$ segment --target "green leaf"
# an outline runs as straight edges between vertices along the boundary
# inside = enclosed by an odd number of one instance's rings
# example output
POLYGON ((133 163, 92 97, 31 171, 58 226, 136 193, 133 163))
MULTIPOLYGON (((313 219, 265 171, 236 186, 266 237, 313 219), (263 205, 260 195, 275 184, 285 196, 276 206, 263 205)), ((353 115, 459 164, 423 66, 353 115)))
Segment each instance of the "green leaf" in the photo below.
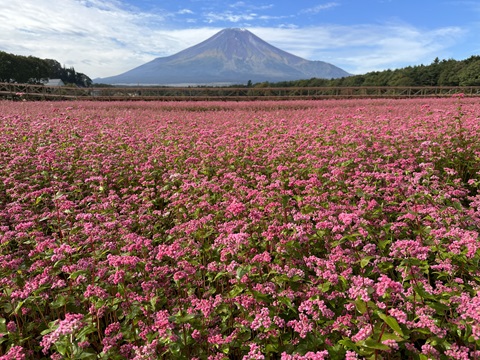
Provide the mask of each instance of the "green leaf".
POLYGON ((272 353, 276 353, 274 354, 278 353, 278 345, 276 344, 267 344, 265 350, 267 354, 272 353))
POLYGON ((433 302, 427 302, 428 306, 436 310, 437 314, 441 315, 445 314, 445 312, 450 310, 451 308, 448 306, 444 304, 437 302, 433 302))
POLYGON ((59 296, 58 296, 56 300, 51 303, 50 306, 52 309, 56 309, 61 307, 65 305, 66 303, 66 299, 61 295, 59 296))
POLYGON ((332 242, 332 246, 335 247, 336 247, 343 244, 343 243, 347 242, 347 238, 344 237, 339 240, 332 242))
POLYGON ((0 318, 0 333, 3 334, 7 332, 6 325, 6 319, 4 318, 0 318))
POLYGON ((69 278, 73 280, 77 279, 78 276, 84 274, 86 274, 86 271, 84 270, 78 270, 70 274, 69 278))
POLYGON ((292 304, 291 300, 287 297, 281 296, 277 298, 278 301, 283 304, 287 306, 289 309, 294 310, 296 309, 292 304))
POLYGON ((426 335, 431 335, 431 330, 422 328, 414 328, 416 329, 412 329, 412 333, 413 331, 415 332, 426 335))
POLYGON ((12 312, 13 308, 11 304, 10 303, 6 303, 2 305, 3 309, 5 313, 8 313, 12 312))
POLYGON ((423 286, 415 286, 414 289, 418 295, 422 297, 424 299, 436 300, 434 296, 426 292, 423 288, 423 286))
POLYGON ((338 344, 342 345, 345 349, 349 350, 353 350, 357 352, 358 352, 359 348, 358 347, 354 342, 349 339, 343 339, 338 342, 338 344))
POLYGON ((63 193, 59 191, 53 196, 53 200, 55 201, 59 199, 63 196, 63 193))
POLYGON ((357 310, 360 314, 363 314, 367 312, 367 306, 364 300, 359 299, 355 301, 355 305, 357 310))
POLYGON ((332 284, 331 283, 327 281, 328 282, 323 283, 320 287, 322 291, 323 292, 327 292, 329 291, 332 284))
POLYGON ((383 350, 387 351, 391 348, 375 340, 371 339, 368 339, 364 341, 366 347, 373 349, 379 350, 383 350))
POLYGON ((158 299, 158 297, 156 296, 152 297, 150 300, 150 304, 154 310, 155 310, 158 299))
POLYGON ((384 240, 380 240, 378 243, 379 246, 381 250, 386 250, 384 249, 388 246, 387 245, 391 243, 391 240, 390 239, 386 239, 384 240))
POLYGON ((257 291, 253 291, 251 292, 256 301, 262 301, 268 303, 270 302, 270 297, 266 294, 257 291))
POLYGON ((25 300, 21 300, 23 301, 20 301, 17 305, 14 310, 14 314, 17 314, 18 312, 21 308, 25 302, 25 300))
POLYGON ((388 316, 382 313, 378 312, 377 315, 394 331, 402 336, 404 336, 403 332, 397 321, 394 317, 388 316))
POLYGON ((54 331, 56 327, 56 321, 53 321, 49 323, 49 327, 46 329, 42 331, 41 331, 40 335, 45 335, 50 333, 54 331))
POLYGON ((221 277, 225 276, 225 275, 229 273, 225 271, 220 271, 222 272, 218 272, 214 278, 213 281, 215 281, 221 277))
POLYGON ((244 288, 240 286, 234 286, 230 292, 229 291, 229 295, 232 299, 233 298, 237 296, 241 293, 243 292, 244 288))
POLYGON ((97 331, 96 327, 93 325, 89 325, 84 327, 76 334, 77 339, 81 339, 90 334, 97 331))
POLYGON ((70 349, 70 344, 63 342, 57 341, 55 344, 56 349, 58 352, 59 353, 65 357, 67 357, 68 353, 70 349))
POLYGON ((457 201, 454 201, 456 202, 452 202, 454 203, 452 204, 455 209, 461 211, 463 208, 461 203, 457 201))
POLYGON ((83 351, 83 352, 75 358, 80 359, 97 359, 97 355, 95 353, 91 352, 89 352, 83 351))
POLYGON ((172 317, 171 317, 174 322, 178 324, 188 323, 189 322, 195 318, 197 316, 194 314, 185 314, 183 315, 176 315, 172 317))
POLYGON ((360 265, 362 269, 363 268, 367 266, 369 264, 370 260, 374 258, 374 256, 368 256, 364 258, 360 261, 360 265))
POLYGON ((392 333, 383 333, 381 339, 382 342, 386 340, 395 340, 396 342, 400 342, 405 341, 405 339, 401 337, 396 334, 392 333))
POLYGON ((382 262, 378 264, 379 269, 384 273, 393 268, 394 268, 394 265, 392 263, 388 262, 382 262))
POLYGON ((237 268, 236 275, 237 279, 239 280, 246 274, 250 272, 251 268, 251 266, 249 265, 247 266, 245 266, 237 268))

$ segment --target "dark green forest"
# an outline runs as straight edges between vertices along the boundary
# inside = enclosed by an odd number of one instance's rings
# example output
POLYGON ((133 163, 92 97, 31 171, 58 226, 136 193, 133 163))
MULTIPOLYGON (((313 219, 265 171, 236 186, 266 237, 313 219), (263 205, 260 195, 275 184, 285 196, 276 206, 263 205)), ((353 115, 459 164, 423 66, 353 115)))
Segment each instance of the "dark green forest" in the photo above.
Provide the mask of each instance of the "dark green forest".
POLYGON ((399 69, 371 72, 361 75, 355 75, 347 77, 335 79, 323 79, 315 78, 303 80, 271 83, 258 83, 253 85, 256 87, 313 87, 336 86, 354 87, 363 86, 480 86, 480 56, 472 56, 465 60, 459 61, 451 59, 447 60, 439 60, 437 57, 430 65, 425 65, 411 66, 399 69))
POLYGON ((44 83, 49 79, 61 79, 67 85, 74 85, 82 87, 90 87, 93 81, 86 75, 75 71, 73 67, 67 68, 61 65, 58 61, 51 59, 42 59, 31 56, 27 56, 15 55, 0 51, 0 82, 28 83, 33 84, 40 84, 44 83))

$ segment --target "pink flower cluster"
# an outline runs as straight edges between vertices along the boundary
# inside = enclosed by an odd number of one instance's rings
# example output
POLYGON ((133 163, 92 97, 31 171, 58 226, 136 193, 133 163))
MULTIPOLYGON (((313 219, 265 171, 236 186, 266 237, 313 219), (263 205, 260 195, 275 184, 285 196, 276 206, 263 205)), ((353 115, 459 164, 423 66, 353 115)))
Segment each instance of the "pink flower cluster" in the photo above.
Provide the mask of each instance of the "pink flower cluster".
POLYGON ((84 316, 83 314, 75 314, 65 313, 65 320, 60 320, 56 329, 52 332, 46 335, 44 335, 40 343, 43 348, 43 353, 46 354, 50 348, 52 344, 54 344, 59 340, 61 336, 66 335, 72 334, 84 326, 83 320, 84 316))

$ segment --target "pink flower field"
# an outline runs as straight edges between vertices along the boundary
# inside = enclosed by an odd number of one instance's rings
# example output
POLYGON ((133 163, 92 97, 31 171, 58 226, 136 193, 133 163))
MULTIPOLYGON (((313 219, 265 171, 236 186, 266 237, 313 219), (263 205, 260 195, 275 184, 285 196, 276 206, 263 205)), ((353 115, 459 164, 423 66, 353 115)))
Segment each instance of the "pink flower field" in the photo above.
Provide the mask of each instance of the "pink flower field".
POLYGON ((480 193, 480 101, 459 96, 446 99, 289 101, 281 102, 0 102, 0 359, 296 359, 480 359, 480 193))

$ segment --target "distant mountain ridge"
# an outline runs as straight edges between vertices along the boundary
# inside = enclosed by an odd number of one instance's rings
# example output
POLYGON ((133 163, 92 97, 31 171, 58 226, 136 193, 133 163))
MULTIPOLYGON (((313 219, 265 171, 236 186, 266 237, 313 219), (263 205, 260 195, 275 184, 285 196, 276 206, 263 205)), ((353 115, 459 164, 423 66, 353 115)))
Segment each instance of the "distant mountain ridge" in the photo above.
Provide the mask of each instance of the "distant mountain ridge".
POLYGON ((167 57, 160 57, 124 73, 110 77, 94 79, 93 82, 118 85, 191 85, 246 84, 249 80, 253 82, 273 82, 317 78, 324 78, 329 79, 350 76, 347 72, 329 63, 321 61, 309 61, 277 48, 271 45, 249 31, 244 29, 229 28, 221 31, 201 43, 167 57))

